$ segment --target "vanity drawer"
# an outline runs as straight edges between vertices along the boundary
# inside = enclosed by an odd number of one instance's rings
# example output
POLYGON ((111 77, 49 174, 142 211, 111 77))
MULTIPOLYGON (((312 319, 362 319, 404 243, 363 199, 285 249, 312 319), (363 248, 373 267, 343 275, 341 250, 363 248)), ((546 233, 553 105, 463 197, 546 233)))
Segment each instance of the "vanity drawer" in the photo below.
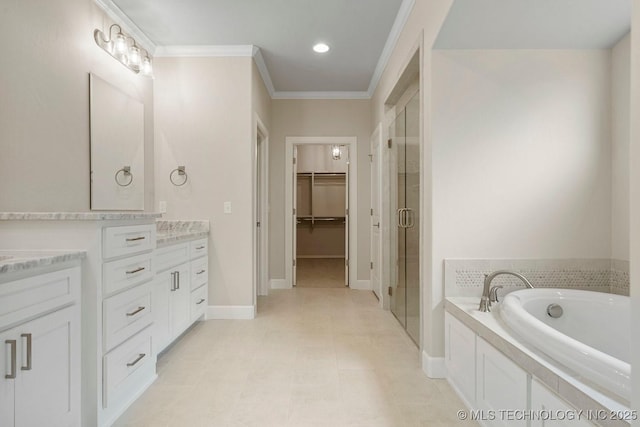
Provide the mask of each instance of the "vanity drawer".
POLYGON ((204 257, 195 260, 191 262, 191 290, 198 288, 204 284, 208 281, 208 257, 204 257))
POLYGON ((183 263, 188 261, 189 257, 189 243, 182 243, 168 246, 155 250, 155 261, 156 271, 160 272, 183 263))
POLYGON ((154 274, 152 266, 152 253, 143 254, 131 257, 120 260, 109 262, 103 264, 103 291, 104 295, 108 295, 118 291, 146 281, 152 279, 154 274))
POLYGON ((152 343, 151 328, 147 328, 136 335, 103 357, 103 405, 105 408, 109 406, 111 402, 116 401, 120 398, 138 387, 140 382, 145 379, 140 374, 146 375, 144 371, 149 369, 153 370, 154 358, 152 354, 152 343))
POLYGON ((80 267, 75 267, 0 284, 0 331, 27 319, 79 301, 80 297, 80 288, 81 278, 80 267))
POLYGON ((207 239, 200 239, 194 241, 190 243, 190 257, 193 259, 203 256, 207 254, 208 244, 207 239))
POLYGON ((103 258, 106 259, 148 251, 155 248, 156 224, 144 224, 144 225, 109 227, 103 228, 103 258))
POLYGON ((151 296, 152 289, 150 282, 104 300, 103 305, 103 330, 105 353, 128 338, 152 323, 153 319, 151 296))
POLYGON ((191 314, 191 320, 192 322, 196 320, 205 313, 208 303, 207 292, 208 294, 208 286, 205 285, 191 292, 191 306, 190 310, 191 314))

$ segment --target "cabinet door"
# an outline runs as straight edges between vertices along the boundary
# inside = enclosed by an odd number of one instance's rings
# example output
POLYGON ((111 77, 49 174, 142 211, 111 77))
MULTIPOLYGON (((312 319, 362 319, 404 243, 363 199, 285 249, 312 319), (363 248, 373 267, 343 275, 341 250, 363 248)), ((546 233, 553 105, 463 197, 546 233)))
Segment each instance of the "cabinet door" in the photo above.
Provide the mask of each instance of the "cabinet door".
POLYGON ((78 306, 74 305, 26 323, 16 328, 19 332, 17 336, 20 356, 18 360, 18 372, 15 389, 15 427, 40 426, 78 426, 80 411, 80 335, 78 317, 78 306))
POLYGON ((174 293, 170 290, 174 288, 173 274, 173 269, 157 275, 153 283, 152 300, 154 322, 152 327, 153 333, 153 338, 152 338, 154 354, 161 352, 168 344, 170 340, 169 311, 169 302, 170 294, 174 293))
POLYGON ((191 324, 190 319, 190 269, 188 263, 179 266, 171 270, 176 273, 176 285, 170 293, 169 297, 170 313, 169 319, 171 335, 171 339, 175 339, 179 335, 191 324))
POLYGON ((495 414, 495 419, 487 420, 486 425, 495 426, 527 426, 526 420, 520 420, 508 419, 502 416, 500 411, 509 410, 527 410, 528 406, 527 389, 528 374, 508 358, 481 338, 477 338, 476 342, 477 356, 477 384, 476 402, 478 409, 484 410, 486 414, 495 414))
POLYGON ((476 368, 475 364, 476 356, 476 336, 474 332, 448 313, 445 313, 445 361, 447 369, 448 381, 456 388, 466 401, 465 403, 471 407, 475 407, 476 381, 476 368))
POLYGON ((589 427, 593 425, 584 419, 580 419, 577 415, 579 411, 572 407, 553 392, 533 378, 531 386, 531 409, 534 413, 541 414, 555 414, 556 416, 549 419, 536 418, 531 421, 530 427, 562 427, 568 425, 574 427, 589 427))
POLYGON ((14 365, 12 362, 14 355, 17 358, 18 342, 16 330, 12 329, 0 334, 0 345, 2 349, 0 353, 0 426, 14 426, 14 412, 15 380, 6 378, 7 375, 12 376, 16 374, 19 369, 17 359, 14 365))

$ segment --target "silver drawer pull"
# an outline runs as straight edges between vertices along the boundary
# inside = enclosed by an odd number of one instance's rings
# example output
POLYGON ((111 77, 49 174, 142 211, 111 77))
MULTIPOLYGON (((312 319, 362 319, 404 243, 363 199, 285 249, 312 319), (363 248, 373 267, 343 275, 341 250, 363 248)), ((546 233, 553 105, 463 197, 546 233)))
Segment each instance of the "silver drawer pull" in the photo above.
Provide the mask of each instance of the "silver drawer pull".
POLYGON ((203 298, 199 300, 196 304, 197 305, 199 305, 205 301, 205 299, 203 298))
POLYGON ((139 306, 137 309, 132 312, 128 313, 126 313, 126 316, 131 317, 129 316, 133 316, 144 310, 147 307, 143 306, 139 306))
POLYGON ((195 273, 198 275, 202 274, 206 272, 206 270, 202 269, 204 270, 201 270, 195 273))
POLYGON ((32 368, 32 334, 30 333, 21 334, 21 338, 26 338, 26 366, 22 366, 20 370, 31 370, 32 368))
POLYGON ((127 363, 126 367, 131 367, 135 365, 143 359, 146 355, 145 353, 142 353, 138 355, 138 356, 133 362, 127 363))
POLYGON ((16 370, 17 344, 16 340, 6 340, 5 343, 11 346, 11 373, 9 374, 5 374, 5 378, 8 379, 15 379, 16 377, 16 370))
POLYGON ((199 246, 194 249, 198 250, 201 250, 205 248, 205 246, 203 245, 201 246, 199 246))
POLYGON ((126 270, 126 274, 134 274, 142 271, 145 270, 145 267, 139 267, 133 270, 127 271, 126 270))
POLYGON ((146 237, 144 236, 139 236, 141 237, 130 238, 126 238, 126 241, 129 242, 138 241, 146 239, 146 237))

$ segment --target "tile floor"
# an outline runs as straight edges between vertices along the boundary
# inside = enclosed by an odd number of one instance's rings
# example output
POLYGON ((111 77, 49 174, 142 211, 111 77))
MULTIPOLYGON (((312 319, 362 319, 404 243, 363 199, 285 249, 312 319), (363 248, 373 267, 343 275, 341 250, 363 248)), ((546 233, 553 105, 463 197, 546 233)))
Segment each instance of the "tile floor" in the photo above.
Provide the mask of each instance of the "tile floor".
POLYGON ((159 378, 137 402, 116 422, 115 426, 228 427, 256 426, 265 427, 343 427, 421 426, 438 427, 477 424, 457 421, 456 411, 464 406, 445 380, 430 380, 421 372, 419 352, 391 314, 379 308, 372 292, 345 289, 301 289, 272 291, 269 297, 260 297, 258 317, 253 320, 213 320, 199 323, 160 357, 158 365, 159 378))
POLYGON ((345 288, 345 258, 297 258, 297 269, 296 267, 297 277, 296 286, 300 288, 345 288))

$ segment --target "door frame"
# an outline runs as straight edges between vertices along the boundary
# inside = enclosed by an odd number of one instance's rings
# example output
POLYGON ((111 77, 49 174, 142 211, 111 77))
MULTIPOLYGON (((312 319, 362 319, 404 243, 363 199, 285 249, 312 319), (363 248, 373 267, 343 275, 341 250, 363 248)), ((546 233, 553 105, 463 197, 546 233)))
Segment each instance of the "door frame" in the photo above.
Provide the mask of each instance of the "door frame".
POLYGON ((386 215, 383 209, 384 204, 383 201, 382 181, 383 175, 383 143, 386 139, 382 122, 379 122, 370 138, 370 159, 371 163, 375 162, 378 178, 374 180, 374 168, 370 167, 371 198, 370 234, 370 260, 373 264, 372 265, 378 264, 378 279, 379 283, 374 283, 372 274, 370 272, 371 288, 379 293, 380 308, 389 308, 389 297, 387 292, 384 292, 384 283, 388 283, 384 278, 384 273, 386 269, 383 250, 384 248, 384 235, 386 215), (378 245, 377 252, 374 248, 373 230, 374 222, 373 212, 377 213, 378 225, 378 245), (377 194, 377 204, 375 207, 373 193, 377 194), (378 146, 374 153, 374 143, 377 139, 378 146), (378 185, 374 188, 373 181, 377 182, 378 185), (377 259, 373 259, 376 253, 378 254, 377 259))
POLYGON ((254 112, 254 119, 252 149, 252 230, 252 242, 253 296, 255 309, 257 309, 257 295, 268 296, 269 284, 269 265, 268 261, 269 235, 269 158, 269 135, 268 130, 258 114, 254 112), (261 218, 260 235, 259 241, 257 228, 258 210, 261 218), (258 194, 260 194, 260 206, 258 206, 258 194), (260 166, 258 169, 258 161, 260 161, 260 166), (261 246, 258 248, 258 241, 261 246))
POLYGON ((349 251, 348 255, 349 269, 348 283, 352 288, 356 286, 358 265, 357 254, 357 180, 358 171, 357 162, 357 137, 285 137, 285 144, 285 271, 285 288, 293 288, 293 261, 294 257, 293 244, 293 146, 298 145, 344 145, 349 147, 349 180, 348 184, 349 200, 348 231, 349 251))

